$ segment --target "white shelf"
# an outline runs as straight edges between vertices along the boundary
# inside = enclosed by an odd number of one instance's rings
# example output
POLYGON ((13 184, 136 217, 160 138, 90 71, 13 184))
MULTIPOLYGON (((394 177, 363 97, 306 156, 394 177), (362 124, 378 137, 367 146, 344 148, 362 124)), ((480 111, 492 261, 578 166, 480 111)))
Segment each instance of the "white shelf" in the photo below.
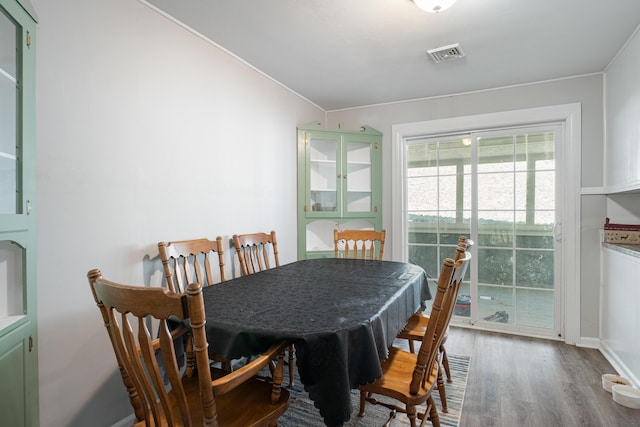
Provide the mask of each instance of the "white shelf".
POLYGON ((1 331, 15 323, 16 323, 27 316, 25 315, 16 315, 12 316, 9 316, 1 318, 0 319, 0 331, 1 331))
POLYGON ((333 249, 333 231, 338 225, 335 221, 323 220, 319 220, 307 224, 306 233, 307 251, 325 251, 333 249))
POLYGON ((5 69, 0 68, 0 76, 9 80, 15 84, 17 84, 17 79, 4 70, 5 69))

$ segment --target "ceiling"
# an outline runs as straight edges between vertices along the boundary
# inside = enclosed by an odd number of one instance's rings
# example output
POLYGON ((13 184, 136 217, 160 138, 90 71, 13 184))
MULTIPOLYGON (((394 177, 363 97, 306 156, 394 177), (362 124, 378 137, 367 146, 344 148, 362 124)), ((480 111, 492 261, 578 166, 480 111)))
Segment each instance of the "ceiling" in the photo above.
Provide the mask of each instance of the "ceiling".
POLYGON ((145 0, 151 5, 204 36, 265 74, 327 111, 367 105, 454 94, 580 75, 603 72, 640 25, 640 0, 459 0, 449 9, 436 14, 423 12, 410 0, 145 0), (426 50, 450 45, 458 42, 464 58, 434 63, 426 50))

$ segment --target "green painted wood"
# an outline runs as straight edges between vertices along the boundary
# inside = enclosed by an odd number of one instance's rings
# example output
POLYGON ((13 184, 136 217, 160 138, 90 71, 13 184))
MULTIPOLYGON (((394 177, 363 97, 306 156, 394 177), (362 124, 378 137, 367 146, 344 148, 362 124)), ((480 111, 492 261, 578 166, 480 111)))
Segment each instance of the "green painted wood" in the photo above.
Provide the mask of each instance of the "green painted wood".
POLYGON ((27 385, 24 380, 23 375, 26 369, 26 365, 28 349, 28 336, 25 340, 26 331, 29 329, 23 325, 0 339, 0 368, 3 373, 0 383, 0 415, 3 425, 12 426, 23 426, 27 425, 27 401, 25 392, 27 385))
POLYGON ((29 16, 37 23, 38 19, 35 9, 29 0, 17 0, 17 1, 22 7, 29 16))
POLYGON ((0 11, 16 24, 17 78, 18 97, 17 102, 16 140, 18 163, 16 180, 17 186, 16 214, 0 214, 0 240, 14 243, 22 255, 23 302, 22 313, 12 313, 10 318, 0 319, 0 372, 4 373, 0 386, 0 424, 15 426, 39 426, 38 373, 38 355, 36 281, 36 224, 35 135, 35 70, 36 16, 34 8, 28 0, 0 0, 0 11))
MULTIPOLYGON (((382 229, 382 150, 381 146, 382 138, 382 132, 365 125, 358 130, 343 130, 341 124, 337 130, 324 129, 319 121, 298 126, 298 136, 297 140, 298 160, 298 259, 303 259, 333 256, 333 228, 338 227, 343 224, 364 221, 377 230, 382 229), (335 157, 338 171, 347 171, 347 147, 350 142, 369 146, 371 190, 371 210, 362 212, 348 212, 347 207, 347 179, 336 178, 336 207, 335 211, 321 205, 317 206, 315 211, 311 199, 311 172, 310 140, 334 141, 336 150, 335 157), (330 243, 330 247, 323 247, 316 250, 307 251, 307 228, 310 224, 322 228, 322 241, 330 243)), ((362 165, 365 170, 368 166, 362 165)))

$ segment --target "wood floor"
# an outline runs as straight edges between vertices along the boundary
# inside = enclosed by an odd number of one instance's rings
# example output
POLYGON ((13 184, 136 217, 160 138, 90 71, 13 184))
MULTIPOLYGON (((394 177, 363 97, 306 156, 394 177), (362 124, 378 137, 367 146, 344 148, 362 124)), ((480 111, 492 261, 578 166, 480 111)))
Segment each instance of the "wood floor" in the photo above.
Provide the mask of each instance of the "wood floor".
POLYGON ((556 341, 551 341, 451 327, 446 345, 447 353, 471 356, 469 375, 460 423, 460 427, 491 426, 538 426, 623 427, 640 426, 640 409, 630 409, 617 404, 601 386, 601 374, 616 372, 598 350, 581 348, 556 341))

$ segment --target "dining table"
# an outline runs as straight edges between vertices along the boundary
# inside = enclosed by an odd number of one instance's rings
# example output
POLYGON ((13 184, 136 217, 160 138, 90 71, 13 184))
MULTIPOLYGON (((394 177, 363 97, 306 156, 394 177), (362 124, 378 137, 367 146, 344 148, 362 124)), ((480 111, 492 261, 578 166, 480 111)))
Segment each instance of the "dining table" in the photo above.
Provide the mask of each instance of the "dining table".
POLYGON ((431 299, 425 271, 417 265, 402 262, 335 258, 317 258, 297 261, 257 273, 232 279, 203 289, 206 318, 206 331, 210 351, 236 359, 261 353, 275 342, 286 341, 294 345, 297 371, 301 382, 327 426, 341 426, 351 418, 351 390, 382 377, 381 360, 388 358, 388 349, 411 315, 423 307, 425 301, 431 299))

